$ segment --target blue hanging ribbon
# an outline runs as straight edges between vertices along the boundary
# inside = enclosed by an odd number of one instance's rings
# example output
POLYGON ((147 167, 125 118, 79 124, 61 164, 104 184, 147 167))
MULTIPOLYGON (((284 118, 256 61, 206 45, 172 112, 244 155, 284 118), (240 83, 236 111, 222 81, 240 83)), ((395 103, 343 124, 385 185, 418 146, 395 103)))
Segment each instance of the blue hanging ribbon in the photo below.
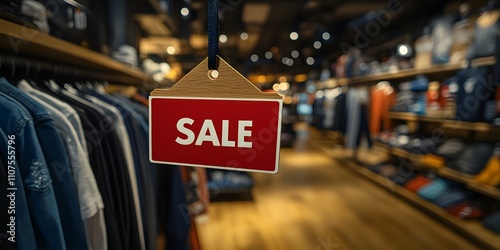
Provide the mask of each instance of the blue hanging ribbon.
POLYGON ((209 70, 217 70, 217 55, 219 54, 218 43, 218 0, 208 0, 208 66, 209 70))

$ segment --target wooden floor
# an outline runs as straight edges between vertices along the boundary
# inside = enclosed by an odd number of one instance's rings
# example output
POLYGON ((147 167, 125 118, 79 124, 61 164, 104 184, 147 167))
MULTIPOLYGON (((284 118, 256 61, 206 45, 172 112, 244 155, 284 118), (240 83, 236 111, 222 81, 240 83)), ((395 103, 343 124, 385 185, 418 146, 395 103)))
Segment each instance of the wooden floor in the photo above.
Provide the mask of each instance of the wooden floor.
POLYGON ((294 149, 282 149, 280 169, 277 175, 254 174, 255 186, 253 190, 254 201, 211 203, 207 222, 197 225, 202 249, 207 250, 268 249, 301 249, 322 250, 347 249, 477 249, 474 245, 417 209, 348 170, 325 152, 323 147, 330 147, 329 142, 315 133, 305 130, 301 133, 294 149))

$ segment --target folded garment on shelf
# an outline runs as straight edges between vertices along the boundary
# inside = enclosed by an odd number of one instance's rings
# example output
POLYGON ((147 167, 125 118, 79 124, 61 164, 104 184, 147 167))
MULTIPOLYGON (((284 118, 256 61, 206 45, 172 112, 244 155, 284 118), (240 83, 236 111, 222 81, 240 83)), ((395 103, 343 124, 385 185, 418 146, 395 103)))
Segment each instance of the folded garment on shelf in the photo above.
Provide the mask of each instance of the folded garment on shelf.
POLYGON ((24 0, 23 2, 22 0, 22 5, 21 10, 23 14, 32 18, 33 18, 33 22, 37 27, 37 29, 45 33, 49 33, 49 26, 47 18, 48 14, 48 12, 44 5, 36 1, 30 0, 24 0))
POLYGON ((411 180, 405 185, 406 189, 407 189, 415 193, 416 193, 422 188, 431 183, 431 180, 428 178, 422 175, 418 175, 413 179, 411 180))
POLYGON ((406 184, 417 176, 414 171, 410 170, 408 171, 402 170, 398 170, 398 174, 392 177, 391 180, 395 183, 400 186, 405 186, 406 184))
POLYGON ((396 138, 397 134, 397 133, 389 131, 382 131, 376 138, 375 140, 385 144, 389 143, 390 140, 396 138))
POLYGON ((410 141, 405 147, 405 149, 414 154, 422 154, 433 153, 441 143, 441 139, 437 138, 424 138, 422 139, 417 137, 411 140, 410 141))
POLYGON ((486 165, 492 154, 494 149, 493 144, 489 143, 480 142, 471 145, 467 145, 465 150, 461 156, 456 160, 447 161, 447 165, 452 168, 463 173, 471 175, 475 175, 479 173, 486 165))
POLYGON ((425 115, 426 113, 426 96, 425 92, 418 92, 420 93, 415 93, 415 97, 413 101, 413 104, 409 107, 409 111, 418 115, 425 115))
POLYGON ((389 145, 392 147, 404 148, 414 137, 415 136, 410 136, 402 134, 396 137, 392 140, 389 141, 389 145))
POLYGON ((446 160, 453 160, 458 158, 462 153, 465 148, 465 145, 462 140, 454 138, 449 138, 451 139, 446 140, 441 146, 436 149, 435 155, 443 157, 446 160))
POLYGON ((412 87, 410 82, 404 82, 399 85, 399 91, 396 96, 396 102, 392 108, 391 109, 392 111, 399 112, 409 112, 410 107, 414 104, 415 94, 414 92, 410 91, 411 87, 412 87))
POLYGON ((490 123, 494 121, 497 117, 498 119, 497 108, 497 101, 495 100, 490 100, 485 103, 484 112, 484 120, 490 123))
POLYGON ((253 185, 253 181, 250 175, 244 172, 227 171, 219 170, 208 170, 207 174, 209 178, 208 185, 208 189, 211 190, 221 191, 222 190, 247 189, 251 188, 253 185))
POLYGON ((474 178, 475 181, 481 184, 491 186, 496 186, 500 184, 500 157, 496 156, 492 156, 489 160, 486 167, 477 175, 474 178))
POLYGON ((470 202, 466 201, 445 209, 447 210, 446 211, 456 217, 462 219, 478 219, 484 216, 484 214, 483 210, 473 205, 470 202))
POLYGON ((487 228, 497 233, 500 233, 500 211, 496 211, 496 212, 490 215, 483 219, 482 224, 487 228))
POLYGON ((442 168, 445 166, 445 162, 443 158, 439 156, 437 156, 433 154, 426 154, 423 158, 422 156, 421 164, 425 165, 427 167, 438 169, 442 168))
POLYGON ((415 79, 410 82, 411 86, 411 88, 410 90, 414 92, 425 91, 428 89, 429 79, 422 75, 419 75, 415 77, 415 79))
POLYGON ((467 198, 467 194, 465 191, 458 189, 447 189, 442 195, 442 196, 437 199, 436 198, 433 202, 438 206, 444 208, 448 208, 457 205, 462 202, 464 202, 467 198))
POLYGON ((426 185, 418 190, 417 193, 419 196, 427 200, 433 201, 441 197, 446 191, 449 187, 448 183, 445 180, 441 179, 435 179, 427 185, 426 185))

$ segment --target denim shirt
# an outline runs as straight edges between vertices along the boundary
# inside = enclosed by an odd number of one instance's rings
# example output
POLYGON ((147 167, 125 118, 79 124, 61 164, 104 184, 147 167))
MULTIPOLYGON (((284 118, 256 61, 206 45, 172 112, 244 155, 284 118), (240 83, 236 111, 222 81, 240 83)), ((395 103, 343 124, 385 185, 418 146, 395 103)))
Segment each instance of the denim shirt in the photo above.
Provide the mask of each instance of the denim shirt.
MULTIPOLYGON (((48 168, 34 127, 33 119, 25 108, 4 93, 4 89, 2 86, 0 94, 0 126, 7 135, 15 135, 16 155, 17 164, 24 188, 30 215, 34 228, 37 233, 37 241, 39 249, 66 249, 63 236, 62 228, 57 205, 48 168)), ((35 249, 30 245, 22 246, 26 243, 20 240, 18 246, 21 249, 35 249)), ((16 207, 21 214, 23 212, 22 207, 16 207)))
POLYGON ((474 35, 473 41, 467 53, 467 59, 470 60, 475 58, 491 56, 495 55, 496 45, 496 37, 500 22, 497 20, 488 25, 483 25, 485 26, 479 24, 479 19, 482 17, 479 17, 477 22, 475 26, 474 35))
POLYGON ((41 105, 21 91, 9 83, 4 78, 0 78, 0 87, 2 91, 10 96, 24 106, 29 112, 33 118, 40 145, 49 170, 59 211, 65 244, 68 249, 87 249, 87 243, 84 225, 81 216, 77 192, 74 183, 67 150, 53 123, 52 119, 45 109, 41 105))
MULTIPOLYGON (((37 248, 36 240, 28 208, 28 201, 27 201, 24 187, 20 172, 19 165, 15 164, 15 181, 14 186, 18 189, 14 191, 15 193, 16 206, 15 210, 16 222, 16 239, 17 248, 22 250, 26 249, 28 250, 37 248)), ((7 155, 9 150, 8 145, 8 137, 0 127, 0 160, 3 160, 2 164, 8 164, 7 155)), ((6 239, 11 236, 8 233, 6 237, 7 238, 0 238, 0 249, 11 249, 8 247, 15 247, 14 243, 10 242, 6 239), (12 245, 8 244, 12 243, 12 245)), ((6 229, 3 233, 7 233, 6 229)), ((18 146, 12 145, 16 148, 18 146)), ((13 134, 9 134, 10 137, 13 134)), ((10 191, 6 192, 10 194, 10 191)), ((13 141, 16 142, 15 138, 13 141)), ((17 151, 16 153, 15 158, 17 155, 17 151)), ((8 168, 6 170, 7 173, 8 168)))
POLYGON ((64 114, 71 124, 74 129, 77 133, 78 137, 82 147, 88 156, 86 141, 81 122, 79 117, 75 109, 68 104, 55 98, 48 94, 41 91, 30 86, 28 82, 21 80, 17 87, 22 91, 26 93, 31 94, 37 97, 41 100, 49 104, 53 107, 57 109, 64 114))
MULTIPOLYGON (((65 109, 58 109, 62 106, 51 106, 55 102, 50 103, 45 101, 36 95, 37 91, 29 86, 25 86, 21 89, 36 101, 40 103, 47 111, 51 117, 56 128, 61 137, 64 141, 67 147, 70 160, 73 177, 77 190, 81 214, 83 220, 88 219, 96 214, 98 210, 102 210, 104 206, 100 192, 97 186, 95 178, 90 165, 87 153, 80 142, 80 138, 77 132, 66 115, 68 114, 80 121, 79 117, 73 109, 74 113, 70 113, 65 109)), ((25 84, 29 84, 27 83, 21 83, 18 85, 25 84)))

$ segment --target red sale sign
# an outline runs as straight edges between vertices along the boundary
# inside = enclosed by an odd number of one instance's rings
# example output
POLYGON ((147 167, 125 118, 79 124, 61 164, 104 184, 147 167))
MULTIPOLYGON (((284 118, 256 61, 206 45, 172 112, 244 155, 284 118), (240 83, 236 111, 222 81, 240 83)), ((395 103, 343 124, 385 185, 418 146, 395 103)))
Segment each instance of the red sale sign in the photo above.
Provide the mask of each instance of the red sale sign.
POLYGON ((206 167, 269 173, 278 173, 281 124, 281 117, 282 101, 277 99, 223 98, 166 97, 162 96, 150 96, 150 162, 199 167, 206 167))

